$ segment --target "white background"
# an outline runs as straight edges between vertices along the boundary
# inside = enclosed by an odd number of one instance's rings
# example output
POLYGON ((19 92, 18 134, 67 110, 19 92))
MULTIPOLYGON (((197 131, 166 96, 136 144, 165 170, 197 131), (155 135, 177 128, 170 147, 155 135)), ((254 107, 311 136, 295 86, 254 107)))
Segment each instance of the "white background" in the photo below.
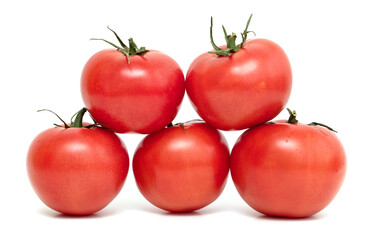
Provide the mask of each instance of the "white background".
MULTIPOLYGON (((269 1, 218 1, 214 0, 182 1, 59 1, 25 1, 1 1, 0 6, 0 97, 1 111, 0 194, 1 212, 0 239, 51 239, 291 239, 335 239, 339 237, 361 239, 370 239, 371 235, 369 229, 371 168, 370 147, 370 129, 367 123, 370 119, 371 41, 370 29, 371 17, 366 1, 269 1), (102 42, 88 41, 93 37, 100 37, 114 41, 114 36, 106 29, 107 24, 116 31, 123 39, 134 38, 138 45, 162 51, 176 60, 185 73, 192 60, 202 53, 210 50, 209 33, 210 16, 214 16, 214 38, 218 45, 223 45, 222 23, 231 32, 241 33, 250 14, 254 14, 250 27, 259 37, 274 40, 285 50, 291 62, 293 71, 293 87, 291 97, 287 106, 298 111, 298 120, 305 123, 316 121, 325 123, 335 128, 347 152, 348 170, 343 186, 333 202, 321 212, 310 218, 297 220, 270 218, 257 213, 245 204, 236 191, 230 178, 224 192, 214 203, 199 211, 190 214, 174 215, 158 209, 146 201, 137 190, 131 169, 121 192, 111 204, 99 213, 86 217, 67 217, 47 208, 37 197, 28 181, 25 164, 28 146, 36 135, 59 121, 49 113, 36 113, 37 109, 46 108, 56 111, 66 120, 83 106, 80 94, 80 74, 85 63, 95 52, 110 47, 102 42)), ((183 122, 197 117, 186 96, 179 113, 174 122, 183 122)), ((144 135, 125 134, 120 136, 126 144, 131 158, 137 145, 144 135)), ((224 132, 231 148, 241 132, 224 132)), ((287 118, 287 112, 282 112, 277 118, 287 118)))

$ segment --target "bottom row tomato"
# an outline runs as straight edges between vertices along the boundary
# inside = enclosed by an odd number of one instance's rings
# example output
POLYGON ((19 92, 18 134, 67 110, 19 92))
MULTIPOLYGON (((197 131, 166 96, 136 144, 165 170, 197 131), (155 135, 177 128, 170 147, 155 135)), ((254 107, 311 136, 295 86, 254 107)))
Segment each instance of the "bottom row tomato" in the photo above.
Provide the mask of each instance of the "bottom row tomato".
POLYGON ((76 215, 87 215, 99 211, 109 204, 121 190, 127 175, 129 166, 129 159, 127 151, 124 144, 116 134, 111 131, 93 125, 83 124, 82 118, 87 109, 83 108, 76 116, 76 120, 69 125, 57 126, 46 130, 39 134, 32 142, 27 155, 27 168, 30 181, 35 191, 39 197, 46 205, 55 210, 65 214, 76 215))
POLYGON ((204 122, 196 121, 170 127, 145 137, 136 150, 133 160, 133 170, 138 188, 145 198, 154 205, 165 210, 173 212, 184 212, 193 211, 202 208, 214 201, 221 193, 225 185, 229 170, 229 151, 225 137, 217 130, 204 122))
POLYGON ((320 211, 330 203, 340 188, 344 178, 346 169, 346 160, 344 148, 330 127, 314 122, 308 125, 299 123, 296 119, 296 113, 289 110, 290 116, 288 122, 283 120, 266 123, 249 130, 242 134, 235 144, 231 154, 231 176, 240 195, 252 208, 266 215, 284 217, 308 217, 320 211))
MULTIPOLYGON (((323 209, 334 198, 342 183, 346 168, 345 152, 340 142, 326 125, 315 123, 308 125, 297 123, 296 116, 290 111, 290 121, 279 121, 263 124, 244 132, 237 141, 230 156, 227 142, 221 132, 202 121, 193 121, 168 127, 145 137, 136 149, 133 160, 133 171, 138 188, 144 197, 155 206, 171 212, 188 212, 203 208, 217 199, 224 189, 230 167, 233 181, 242 198, 254 209, 266 215, 286 217, 306 217, 314 214, 323 209)), ((70 125, 58 126, 47 130, 38 135, 32 143, 27 156, 27 163, 29 178, 37 194, 46 205, 55 210, 66 214, 79 215, 91 214, 100 210, 110 203, 120 191, 127 176, 129 165, 129 158, 124 144, 112 131, 97 126, 82 123, 82 118, 87 109, 82 109, 70 125)))

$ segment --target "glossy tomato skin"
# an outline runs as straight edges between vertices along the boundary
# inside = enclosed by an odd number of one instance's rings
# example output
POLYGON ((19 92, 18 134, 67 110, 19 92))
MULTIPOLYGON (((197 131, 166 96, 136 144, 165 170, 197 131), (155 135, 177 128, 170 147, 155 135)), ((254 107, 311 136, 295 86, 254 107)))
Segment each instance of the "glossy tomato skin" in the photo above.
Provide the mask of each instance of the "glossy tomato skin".
POLYGON ((120 191, 125 181, 128 172, 129 164, 129 159, 127 151, 122 141, 111 131, 100 128, 70 128, 55 127, 46 130, 39 134, 33 141, 30 146, 27 157, 27 168, 29 179, 35 191, 41 200, 49 207, 59 212, 70 215, 86 215, 94 213, 102 209, 112 201, 120 191))
POLYGON ((168 128, 147 136, 138 146, 133 159, 133 170, 137 185, 140 191, 145 198, 154 205, 164 210, 172 212, 188 212, 200 209, 208 205, 218 198, 225 186, 227 177, 229 170, 229 150, 225 138, 218 130, 203 122, 191 122, 184 125, 185 130, 180 126, 175 126, 168 128))
POLYGON ((119 50, 110 49, 100 51, 91 57, 86 64, 83 70, 81 80, 81 89, 83 101, 94 119, 102 125, 119 133, 132 132, 143 133, 147 134, 161 129, 168 125, 176 116, 185 92, 185 82, 183 73, 178 64, 170 57, 158 51, 151 50, 143 55, 131 55, 129 64, 125 55, 119 50))
POLYGON ((290 124, 279 122, 275 124, 265 124, 243 133, 237 141, 231 153, 231 175, 238 192, 247 203, 254 209, 266 215, 285 217, 308 217, 322 210, 332 201, 342 184, 346 170, 346 155, 342 145, 334 133, 322 127, 299 124, 290 124))
POLYGON ((220 56, 210 53, 205 53, 196 58, 190 66, 187 73, 186 80, 186 91, 193 105, 200 117, 208 123, 217 128, 223 130, 239 130, 248 128, 270 120, 279 114, 286 104, 290 96, 292 84, 292 76, 291 67, 288 58, 282 48, 274 42, 264 39, 253 39, 245 42, 242 48, 238 51, 230 56, 220 56))

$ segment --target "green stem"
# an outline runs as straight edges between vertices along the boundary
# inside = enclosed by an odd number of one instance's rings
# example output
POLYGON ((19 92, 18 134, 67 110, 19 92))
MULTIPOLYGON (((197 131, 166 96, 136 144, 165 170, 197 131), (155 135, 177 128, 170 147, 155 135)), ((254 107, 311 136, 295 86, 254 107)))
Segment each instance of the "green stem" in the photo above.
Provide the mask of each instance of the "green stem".
POLYGON ((116 48, 122 52, 127 58, 128 63, 130 63, 130 55, 142 55, 148 52, 145 47, 142 47, 138 48, 133 39, 134 38, 129 38, 129 47, 127 47, 120 38, 117 34, 117 33, 107 26, 108 29, 113 33, 120 44, 122 46, 119 46, 115 44, 104 39, 98 38, 92 38, 89 40, 100 40, 105 42, 116 48))
POLYGON ((313 122, 307 125, 312 126, 319 126, 327 128, 329 130, 337 133, 337 131, 330 127, 324 124, 316 122, 313 122))
POLYGON ((53 113, 54 115, 58 117, 58 119, 65 125, 63 126, 55 124, 54 125, 59 127, 70 128, 83 128, 102 127, 92 118, 95 124, 91 124, 87 126, 84 126, 83 123, 83 119, 84 115, 87 111, 87 109, 85 107, 83 108, 72 116, 71 120, 71 124, 69 126, 59 115, 52 111, 47 109, 42 109, 37 111, 37 112, 46 111, 53 113))
POLYGON ((213 17, 211 17, 211 21, 210 32, 210 37, 211 43, 214 49, 218 51, 219 50, 221 50, 215 43, 213 39, 213 35, 212 31, 213 25, 213 17))
POLYGON ((297 118, 296 120, 297 115, 295 110, 293 111, 291 111, 288 107, 287 110, 288 111, 290 115, 288 120, 287 123, 293 124, 297 124, 298 122, 297 118))
POLYGON ((249 25, 252 17, 253 15, 251 14, 248 20, 245 28, 243 32, 242 34, 241 32, 242 39, 243 39, 241 43, 239 45, 240 49, 241 48, 243 44, 247 39, 247 34, 251 32, 254 34, 255 37, 256 35, 254 31, 247 31, 249 25))
POLYGON ((70 127, 72 128, 76 127, 74 128, 82 128, 83 126, 83 117, 87 110, 85 107, 83 108, 78 112, 77 113, 75 117, 75 120, 73 121, 71 121, 70 127))
MULTIPOLYGON (((296 118, 297 115, 295 110, 293 111, 291 111, 288 107, 287 110, 289 112, 290 116, 287 122, 288 123, 293 124, 297 124, 298 122, 298 120, 296 118)), ((319 126, 327 128, 329 130, 337 133, 337 131, 336 131, 332 128, 324 124, 316 122, 313 122, 308 124, 310 126, 319 126)))
POLYGON ((120 37, 119 37, 115 31, 110 28, 109 27, 108 25, 107 28, 112 32, 113 32, 116 37, 116 38, 119 42, 122 48, 127 49, 129 48, 123 43, 123 42, 120 37))
POLYGON ((171 121, 170 125, 169 123, 166 128, 169 128, 175 126, 181 126, 184 132, 185 132, 185 129, 184 124, 186 123, 181 122, 183 123, 179 123, 173 124, 171 121))
POLYGON ((104 39, 96 38, 92 38, 89 40, 98 40, 103 41, 111 45, 116 48, 121 50, 122 48, 113 43, 108 41, 104 39))
MULTIPOLYGON (((63 123, 65 128, 69 128, 68 124, 57 114, 54 112, 48 109, 40 109, 42 110, 38 110, 37 112, 46 111, 53 113, 56 117, 57 116, 58 119, 63 123)), ((55 124, 53 125, 60 126, 56 124, 55 124)))
POLYGON ((178 123, 175 125, 180 125, 182 128, 185 133, 185 128, 184 123, 178 123))
POLYGON ((212 32, 213 24, 213 19, 211 16, 210 34, 210 38, 212 46, 213 47, 215 51, 210 51, 209 53, 217 54, 219 56, 230 56, 241 49, 244 43, 247 39, 247 34, 254 31, 247 31, 249 25, 252 17, 252 13, 247 22, 246 26, 244 30, 241 34, 242 38, 242 42, 240 44, 236 45, 237 34, 233 33, 229 35, 228 35, 226 30, 224 26, 222 26, 227 46, 225 49, 222 49, 217 46, 214 41, 212 32))

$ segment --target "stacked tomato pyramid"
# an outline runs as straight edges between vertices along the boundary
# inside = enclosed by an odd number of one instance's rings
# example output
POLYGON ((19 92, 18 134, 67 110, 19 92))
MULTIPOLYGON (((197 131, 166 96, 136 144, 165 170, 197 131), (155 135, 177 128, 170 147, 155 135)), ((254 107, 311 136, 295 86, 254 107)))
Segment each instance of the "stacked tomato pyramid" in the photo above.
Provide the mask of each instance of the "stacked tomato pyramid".
POLYGON ((346 172, 346 159, 344 150, 333 129, 323 124, 315 122, 308 124, 297 123, 296 112, 288 109, 289 120, 271 121, 286 107, 292 87, 292 73, 288 57, 280 46, 271 40, 247 37, 256 35, 248 29, 252 14, 241 34, 242 41, 237 44, 235 32, 229 35, 223 26, 226 45, 218 47, 214 42, 212 32, 214 22, 211 18, 210 37, 213 50, 202 54, 193 61, 185 77, 176 61, 159 51, 137 46, 132 38, 125 44, 113 30, 109 28, 116 37, 118 45, 100 38, 115 48, 97 52, 90 58, 82 71, 81 90, 85 107, 74 116, 71 123, 56 126, 39 134, 31 144, 27 158, 27 167, 30 180, 37 194, 46 205, 55 210, 66 214, 77 215, 91 214, 100 210, 110 203, 120 191, 125 181, 129 167, 129 158, 124 144, 116 134, 132 132, 147 134, 136 149, 133 160, 133 171, 138 188, 144 197, 155 206, 171 212, 187 212, 197 210, 210 204, 222 193, 230 170, 233 181, 240 195, 252 208, 266 215, 285 217, 307 217, 319 212, 329 204, 341 186, 346 172), (185 92, 202 120, 173 124, 185 92), (221 131, 244 130, 231 152, 221 131), (94 120, 94 124, 83 123, 82 119, 87 110, 94 120))

